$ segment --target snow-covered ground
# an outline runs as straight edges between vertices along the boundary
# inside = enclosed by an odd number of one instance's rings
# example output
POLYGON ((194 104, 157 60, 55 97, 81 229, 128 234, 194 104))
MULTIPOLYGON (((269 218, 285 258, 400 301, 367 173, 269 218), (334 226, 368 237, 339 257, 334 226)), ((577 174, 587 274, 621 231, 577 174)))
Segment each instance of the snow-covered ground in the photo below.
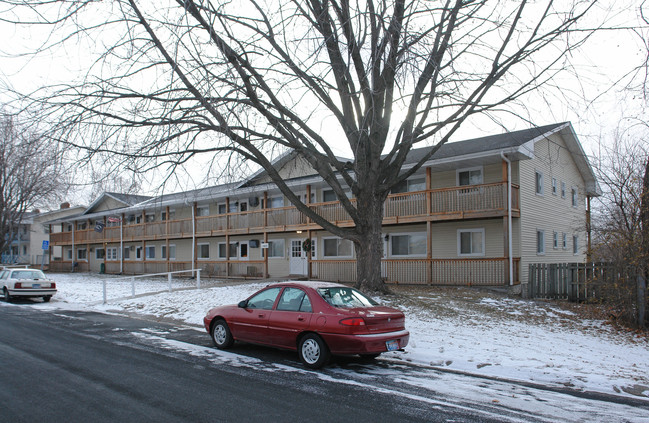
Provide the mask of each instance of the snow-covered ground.
MULTIPOLYGON (((647 338, 620 331, 600 320, 585 318, 558 303, 520 300, 496 293, 463 289, 407 288, 395 287, 395 295, 377 298, 380 302, 400 308, 407 314, 407 328, 411 334, 410 343, 404 352, 387 353, 382 356, 391 360, 402 361, 498 378, 524 381, 649 400, 649 342, 647 338)), ((34 303, 35 307, 50 309, 79 309, 140 314, 178 321, 202 329, 202 319, 209 308, 219 305, 237 303, 268 283, 238 283, 202 280, 201 289, 195 289, 195 280, 173 280, 171 293, 167 279, 135 279, 135 297, 131 298, 133 287, 131 279, 89 274, 52 274, 59 290, 50 303, 34 303), (104 280, 108 302, 102 304, 104 280)))

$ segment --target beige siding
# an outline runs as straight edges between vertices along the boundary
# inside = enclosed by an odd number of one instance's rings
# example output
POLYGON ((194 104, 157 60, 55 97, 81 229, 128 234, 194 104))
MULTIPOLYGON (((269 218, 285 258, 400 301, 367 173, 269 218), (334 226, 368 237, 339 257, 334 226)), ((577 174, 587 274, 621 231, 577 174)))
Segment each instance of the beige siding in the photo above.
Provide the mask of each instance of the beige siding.
POLYGON ((521 208, 520 229, 523 242, 521 252, 521 278, 523 283, 527 283, 528 265, 532 263, 581 262, 585 261, 585 211, 584 182, 562 138, 558 135, 536 142, 533 159, 520 162, 521 194, 521 208), (560 245, 558 249, 553 249, 552 240, 555 230, 561 239, 562 232, 567 234, 568 244, 565 250, 560 245), (537 230, 543 230, 545 234, 545 254, 537 254, 537 230), (543 173, 544 191, 542 195, 536 193, 536 171, 543 173), (579 254, 573 256, 572 235, 578 235, 581 246, 579 254), (577 208, 572 206, 571 190, 574 186, 578 192, 577 208), (552 193, 552 178, 556 178, 558 187, 556 195, 552 193), (565 199, 561 195, 561 182, 565 182, 566 188, 565 199))

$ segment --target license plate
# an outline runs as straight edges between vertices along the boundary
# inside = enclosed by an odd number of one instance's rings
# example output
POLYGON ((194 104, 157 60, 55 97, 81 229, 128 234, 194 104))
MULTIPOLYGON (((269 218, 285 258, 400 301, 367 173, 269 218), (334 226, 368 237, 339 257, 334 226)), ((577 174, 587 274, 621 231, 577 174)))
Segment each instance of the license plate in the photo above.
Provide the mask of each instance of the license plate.
POLYGON ((399 344, 398 340, 391 340, 386 342, 386 347, 388 351, 394 351, 399 349, 399 344))
POLYGON ((39 289, 41 288, 41 284, 32 284, 32 288, 35 289, 39 289))

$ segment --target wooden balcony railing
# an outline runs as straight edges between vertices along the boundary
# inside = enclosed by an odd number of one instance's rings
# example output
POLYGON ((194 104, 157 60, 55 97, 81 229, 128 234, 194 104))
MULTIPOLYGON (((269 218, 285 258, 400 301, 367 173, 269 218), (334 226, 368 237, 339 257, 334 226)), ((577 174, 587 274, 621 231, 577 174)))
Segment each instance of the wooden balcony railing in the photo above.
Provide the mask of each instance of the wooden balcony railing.
MULTIPOLYGON (((442 220, 505 216, 507 212, 507 183, 495 183, 463 187, 457 187, 389 195, 384 208, 384 224, 406 223, 442 220)), ((283 207, 217 215, 196 217, 195 232, 196 236, 211 236, 244 233, 280 232, 290 230, 316 230, 320 228, 294 207, 283 207)), ((193 236, 194 225, 191 218, 176 220, 125 225, 120 236, 120 227, 106 227, 102 233, 96 232, 92 229, 74 230, 74 244, 85 244, 98 242, 133 241, 172 238, 185 238, 193 236)), ((309 206, 326 219, 337 224, 350 226, 354 224, 349 215, 338 202, 315 203, 309 206)), ((50 233, 50 242, 54 245, 68 245, 72 243, 72 234, 68 232, 50 233)), ((519 216, 519 187, 512 184, 512 206, 514 218, 519 216)))
MULTIPOLYGON (((482 285, 486 286, 505 285, 509 279, 508 258, 478 258, 462 259, 413 259, 383 260, 381 266, 382 277, 389 283, 445 285, 482 285)), ((352 282, 356 280, 356 260, 313 260, 312 265, 312 278, 317 279, 331 281, 352 282)), ((513 258, 514 270, 514 283, 520 283, 519 270, 520 258, 513 258)))

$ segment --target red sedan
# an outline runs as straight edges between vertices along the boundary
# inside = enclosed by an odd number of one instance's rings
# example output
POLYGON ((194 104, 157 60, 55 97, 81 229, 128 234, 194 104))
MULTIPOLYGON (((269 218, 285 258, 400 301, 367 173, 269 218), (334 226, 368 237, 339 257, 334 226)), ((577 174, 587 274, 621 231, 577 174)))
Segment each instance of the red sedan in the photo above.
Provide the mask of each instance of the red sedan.
POLYGON ((373 358, 386 351, 402 350, 409 342, 409 333, 405 328, 405 316, 400 310, 380 305, 357 290, 343 285, 323 282, 288 282, 269 285, 237 305, 212 308, 204 318, 204 325, 217 348, 224 349, 231 347, 236 340, 297 351, 302 362, 309 368, 318 368, 324 365, 331 355, 360 355, 364 357, 373 358))

